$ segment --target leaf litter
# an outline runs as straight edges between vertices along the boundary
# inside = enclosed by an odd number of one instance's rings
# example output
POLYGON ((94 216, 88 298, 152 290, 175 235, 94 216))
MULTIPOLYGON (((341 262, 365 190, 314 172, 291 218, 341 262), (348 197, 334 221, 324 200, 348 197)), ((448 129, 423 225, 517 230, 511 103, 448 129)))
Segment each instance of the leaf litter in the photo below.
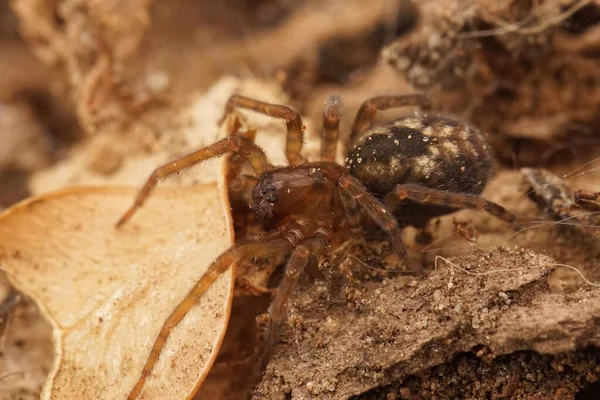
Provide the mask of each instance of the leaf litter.
MULTIPOLYGON (((136 189, 115 187, 70 189, 34 198, 13 207, 0 216, 0 263, 13 286, 33 299, 52 326, 55 356, 41 399, 96 398, 124 398, 138 378, 149 351, 166 317, 187 292, 208 266, 233 240, 231 223, 222 192, 213 184, 187 188, 159 189, 129 226, 116 231, 114 223, 136 193, 136 189)), ((148 379, 142 395, 143 399, 190 398, 210 370, 226 330, 232 297, 234 271, 232 267, 215 284, 173 331, 152 375, 148 379)))

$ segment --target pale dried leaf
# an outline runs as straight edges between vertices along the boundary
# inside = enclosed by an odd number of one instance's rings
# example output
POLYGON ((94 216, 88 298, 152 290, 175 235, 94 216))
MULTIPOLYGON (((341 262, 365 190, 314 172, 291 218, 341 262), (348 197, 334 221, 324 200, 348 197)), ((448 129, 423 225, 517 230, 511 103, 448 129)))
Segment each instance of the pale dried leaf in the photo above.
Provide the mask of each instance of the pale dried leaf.
MULTIPOLYGON (((138 190, 118 187, 72 189, 31 199, 10 209, 0 216, 0 265, 8 274, 13 285, 34 299, 53 327, 56 356, 41 399, 124 399, 139 377, 141 369, 165 319, 209 265, 233 240, 227 202, 214 184, 188 188, 159 188, 130 223, 120 230, 114 229, 114 223, 131 202, 138 190)), ((149 378, 141 397, 145 399, 178 399, 190 397, 207 374, 219 348, 226 328, 230 310, 234 271, 231 267, 209 290, 172 333, 153 373, 149 378)))
MULTIPOLYGON (((41 318, 37 307, 31 302, 24 299, 21 294, 12 299, 5 295, 0 306, 0 400, 34 400, 39 399, 42 388, 52 364, 54 352, 51 337, 51 328, 48 323, 41 318)), ((7 296, 11 291, 3 273, 0 279, 0 292, 6 291, 7 296)))

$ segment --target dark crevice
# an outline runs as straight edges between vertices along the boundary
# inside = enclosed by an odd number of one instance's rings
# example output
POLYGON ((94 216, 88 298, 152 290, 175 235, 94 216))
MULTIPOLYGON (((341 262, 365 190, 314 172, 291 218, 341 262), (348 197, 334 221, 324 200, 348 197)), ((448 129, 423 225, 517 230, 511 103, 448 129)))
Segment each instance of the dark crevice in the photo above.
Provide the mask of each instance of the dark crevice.
POLYGON ((600 8, 594 2, 583 7, 573 14, 572 16, 562 23, 562 27, 565 31, 575 35, 583 34, 588 29, 600 23, 600 8))
POLYGON ((581 390, 576 393, 574 399, 577 400, 595 400, 600 398, 600 380, 594 382, 584 386, 581 390))
POLYGON ((461 398, 528 398, 532 396, 541 396, 545 398, 574 398, 580 400, 597 399, 600 392, 600 380, 588 384, 588 378, 598 379, 597 365, 600 360, 600 350, 596 348, 587 348, 571 353, 553 356, 540 354, 529 351, 522 351, 497 357, 491 360, 486 357, 481 358, 471 352, 457 354, 450 362, 438 365, 388 385, 376 388, 351 398, 355 400, 380 400, 392 398, 398 399, 461 398))
POLYGON ((28 178, 29 174, 25 171, 15 168, 8 168, 0 171, 0 208, 6 208, 15 203, 31 195, 28 186, 28 178))

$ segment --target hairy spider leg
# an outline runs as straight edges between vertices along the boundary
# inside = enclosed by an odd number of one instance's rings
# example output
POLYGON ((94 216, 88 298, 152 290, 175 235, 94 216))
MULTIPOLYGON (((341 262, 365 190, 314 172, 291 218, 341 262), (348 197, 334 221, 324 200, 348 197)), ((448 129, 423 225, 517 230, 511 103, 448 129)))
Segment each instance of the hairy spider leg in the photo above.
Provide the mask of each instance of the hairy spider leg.
POLYGON ((327 101, 322 124, 321 140, 320 157, 322 161, 334 161, 336 156, 338 138, 339 134, 339 125, 341 117, 341 113, 342 101, 340 96, 330 96, 327 101))
POLYGON ((154 188, 159 181, 171 175, 179 172, 194 165, 215 157, 218 157, 230 152, 234 152, 240 154, 245 157, 257 174, 261 174, 271 167, 263 150, 250 140, 239 136, 230 136, 202 149, 193 152, 189 154, 155 169, 150 176, 138 194, 133 204, 119 220, 115 226, 119 227, 126 223, 143 204, 154 188))
POLYGON ((266 257, 275 255, 288 253, 293 249, 293 245, 291 241, 285 238, 281 238, 268 241, 260 241, 235 245, 231 247, 219 256, 211 265, 181 302, 176 307, 164 323, 142 370, 141 375, 128 397, 128 400, 132 400, 137 398, 141 392, 147 378, 150 375, 171 332, 185 316, 214 282, 235 262, 255 257, 266 257))
MULTIPOLYGON (((243 198, 240 195, 255 186, 259 177, 242 173, 243 168, 247 161, 246 155, 234 152, 230 154, 229 162, 227 164, 226 174, 227 178, 226 180, 229 184, 230 201, 243 198)), ((255 143, 257 131, 255 128, 248 129, 241 131, 240 129, 242 124, 240 120, 241 116, 234 112, 230 114, 233 118, 227 128, 228 136, 239 136, 247 139, 255 143)))
POLYGON ((516 223, 516 217, 502 206, 487 200, 480 196, 471 194, 457 193, 433 189, 425 186, 414 184, 399 184, 389 193, 385 197, 383 201, 387 208, 393 211, 405 200, 410 200, 421 204, 425 204, 447 206, 457 209, 470 209, 478 211, 484 211, 500 219, 509 223, 516 223))
POLYGON ((297 165, 304 161, 300 153, 302 149, 304 128, 301 118, 298 112, 286 106, 269 103, 238 95, 234 95, 229 98, 226 106, 224 115, 221 122, 236 108, 241 108, 251 110, 272 117, 286 119, 287 135, 285 152, 289 165, 297 165))
POLYGON ((357 199, 351 192, 347 190, 342 190, 338 185, 338 192, 343 209, 344 209, 345 217, 343 222, 345 230, 353 237, 357 237, 361 230, 361 218, 360 207, 357 199))
POLYGON ((409 106, 419 106, 420 108, 427 109, 431 107, 430 99, 425 94, 417 93, 415 94, 395 95, 374 97, 363 102, 357 113, 353 122, 350 135, 346 137, 345 144, 346 149, 349 149, 352 144, 367 130, 371 127, 375 115, 377 111, 382 111, 394 108, 409 106))
MULTIPOLYGON (((244 154, 236 153, 232 153, 227 166, 226 174, 229 184, 230 200, 241 198, 240 195, 241 194, 255 186, 259 177, 242 173, 244 165, 245 165, 247 160, 244 154)), ((230 130, 230 135, 240 136, 254 142, 256 137, 257 129, 250 129, 243 131, 239 131, 239 119, 236 117, 233 122, 232 127, 230 130)))
POLYGON ((574 192, 574 200, 578 205, 584 209, 591 211, 600 211, 600 204, 596 203, 600 200, 600 192, 591 192, 583 190, 578 190, 574 192))
POLYGON ((257 366, 261 373, 265 369, 271 357, 273 348, 280 328, 284 319, 287 303, 292 292, 299 278, 303 272, 310 259, 310 255, 319 252, 327 246, 328 242, 326 237, 317 233, 317 236, 302 241, 295 249, 286 264, 285 269, 285 273, 279 285, 275 296, 268 311, 269 315, 269 322, 265 334, 265 338, 261 355, 261 359, 257 366))
POLYGON ((406 263, 409 267, 424 277, 427 273, 418 263, 411 259, 408 255, 407 249, 402 239, 402 231, 392 213, 376 198, 369 193, 359 180, 349 175, 344 175, 338 179, 338 189, 343 196, 349 197, 353 197, 362 210, 382 229, 388 234, 394 253, 399 257, 402 262, 406 263))

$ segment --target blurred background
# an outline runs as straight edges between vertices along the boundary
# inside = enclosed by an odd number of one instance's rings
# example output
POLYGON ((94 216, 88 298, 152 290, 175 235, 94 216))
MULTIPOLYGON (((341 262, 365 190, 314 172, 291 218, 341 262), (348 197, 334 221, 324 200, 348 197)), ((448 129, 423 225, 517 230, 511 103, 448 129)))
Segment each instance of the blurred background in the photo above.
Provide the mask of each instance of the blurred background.
POLYGON ((324 100, 331 93, 342 93, 345 103, 344 129, 350 124, 352 114, 363 99, 376 94, 426 90, 433 98, 437 109, 467 120, 489 133, 500 165, 514 168, 584 159, 582 151, 598 144, 598 26, 600 11, 596 2, 556 0, 499 2, 480 0, 460 2, 449 0, 411 2, 407 0, 375 0, 366 6, 360 1, 261 0, 152 2, 148 0, 94 1, 76 0, 52 1, 20 0, 0 4, 0 107, 0 207, 5 207, 37 191, 55 187, 31 182, 32 174, 72 157, 73 152, 85 152, 89 162, 85 169, 98 176, 117 172, 124 158, 149 151, 153 141, 186 103, 225 76, 274 82, 284 91, 290 103, 307 118, 319 120, 324 100), (119 137, 119 147, 111 146, 109 136, 119 137))
MULTIPOLYGON (((362 101, 373 95, 426 91, 434 101, 434 109, 470 122, 487 133, 497 159, 497 176, 486 192, 489 198, 522 215, 539 215, 540 209, 524 197, 522 167, 547 168, 567 180, 570 189, 600 190, 597 158, 600 154, 600 2, 592 0, 419 0, 324 0, 171 0, 14 0, 0 3, 0 211, 29 196, 76 184, 118 184, 139 185, 158 162, 206 143, 181 134, 188 124, 181 116, 182 110, 226 80, 240 86, 254 81, 257 91, 245 94, 269 101, 272 93, 302 113, 307 124, 319 125, 326 97, 335 92, 344 98, 343 132, 347 132, 353 116, 362 101)), ((28 339, 26 348, 38 350, 26 366, 10 360, 0 371, 30 368, 29 381, 19 380, 12 389, 23 398, 36 398, 51 359, 49 328, 37 320, 34 307, 23 305, 15 323, 37 328, 41 333, 28 339)), ((576 263, 592 276, 598 270, 598 243, 576 245, 553 232, 525 234, 519 244, 551 255, 562 262, 576 263), (548 236, 560 241, 558 245, 547 246, 548 236)), ((472 217, 469 221, 483 230, 481 240, 486 246, 499 242, 497 228, 487 217, 472 217)), ((25 360, 21 330, 8 337, 6 353, 25 360)), ((265 309, 269 299, 257 298, 257 309, 265 309)), ((558 281, 556 290, 563 290, 570 281, 558 281)), ((312 129, 308 138, 315 139, 319 129, 312 129)), ((390 118, 396 111, 383 113, 379 118, 390 118)), ((245 329, 253 330, 253 317, 245 329)))

